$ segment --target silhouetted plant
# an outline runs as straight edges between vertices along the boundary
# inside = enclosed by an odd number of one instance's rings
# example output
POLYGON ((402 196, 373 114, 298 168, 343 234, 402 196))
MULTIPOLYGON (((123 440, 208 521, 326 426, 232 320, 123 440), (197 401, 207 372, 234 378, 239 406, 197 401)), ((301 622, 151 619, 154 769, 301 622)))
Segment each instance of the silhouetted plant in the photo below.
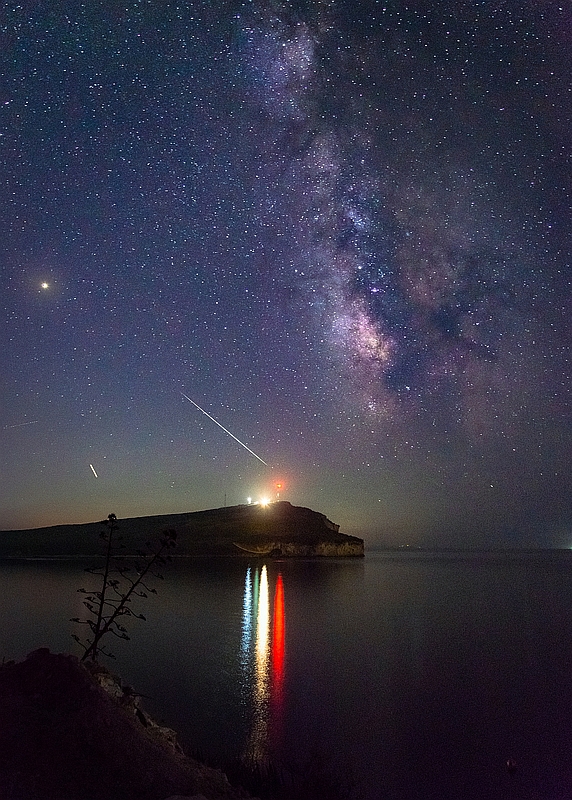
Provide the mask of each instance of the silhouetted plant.
POLYGON ((101 578, 101 588, 96 590, 81 588, 76 591, 86 596, 82 603, 92 617, 83 620, 76 616, 70 621, 88 626, 91 632, 83 641, 75 632, 71 636, 84 650, 82 661, 88 660, 97 661, 100 654, 115 658, 114 654, 107 649, 100 641, 109 634, 124 640, 130 639, 123 621, 127 617, 134 617, 142 620, 146 619, 144 615, 133 610, 131 604, 134 598, 147 598, 149 594, 156 594, 156 589, 149 586, 146 582, 150 576, 163 579, 163 575, 157 570, 170 560, 170 551, 175 546, 176 534, 174 530, 164 530, 154 548, 151 542, 146 543, 147 551, 137 550, 137 560, 130 562, 124 559, 119 561, 117 551, 120 546, 120 537, 116 536, 118 525, 116 514, 110 514, 102 523, 107 529, 99 535, 106 543, 105 561, 102 567, 88 568, 84 571, 101 578))

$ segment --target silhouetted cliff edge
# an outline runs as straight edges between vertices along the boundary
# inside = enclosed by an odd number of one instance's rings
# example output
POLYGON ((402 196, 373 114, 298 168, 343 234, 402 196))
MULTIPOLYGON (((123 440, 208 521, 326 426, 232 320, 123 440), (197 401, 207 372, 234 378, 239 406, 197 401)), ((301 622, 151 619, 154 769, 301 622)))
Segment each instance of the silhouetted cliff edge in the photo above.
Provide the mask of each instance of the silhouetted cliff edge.
POLYGON ((248 796, 246 792, 232 787, 223 773, 209 768, 186 756, 178 745, 173 731, 156 724, 140 706, 138 697, 102 666, 84 665, 71 655, 50 653, 46 648, 30 653, 24 662, 0 664, 0 797, 5 800, 160 800, 199 796, 213 800, 242 800, 248 796))
MULTIPOLYGON (((267 555, 289 557, 357 557, 365 555, 363 539, 339 533, 339 526, 333 523, 323 514, 282 501, 265 506, 257 505, 243 505, 197 512, 122 519, 118 519, 118 533, 123 537, 124 553, 131 554, 145 547, 145 542, 167 529, 174 529, 177 534, 176 556, 236 556, 267 555)), ((99 537, 102 527, 98 522, 83 524, 65 525, 25 530, 0 532, 0 558, 29 558, 90 556, 102 554, 101 541, 99 537)))

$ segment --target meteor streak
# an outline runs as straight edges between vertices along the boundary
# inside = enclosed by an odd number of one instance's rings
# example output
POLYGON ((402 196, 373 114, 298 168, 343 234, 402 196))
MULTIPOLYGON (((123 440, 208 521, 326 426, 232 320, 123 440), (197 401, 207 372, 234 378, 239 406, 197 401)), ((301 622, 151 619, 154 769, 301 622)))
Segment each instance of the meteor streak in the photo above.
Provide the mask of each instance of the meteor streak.
POLYGON ((182 396, 186 398, 190 402, 200 411, 208 417, 212 421, 217 425, 226 433, 230 436, 252 455, 262 463, 267 466, 269 466, 266 462, 249 448, 233 434, 228 430, 213 417, 190 398, 186 394, 182 393, 182 396))
POLYGON ((89 465, 95 477, 98 478, 98 476, 95 469, 91 463, 89 465))
POLYGON ((16 424, 4 426, 4 430, 20 427, 21 427, 33 424, 37 424, 40 420, 36 420, 34 421, 24 422, 16 424))

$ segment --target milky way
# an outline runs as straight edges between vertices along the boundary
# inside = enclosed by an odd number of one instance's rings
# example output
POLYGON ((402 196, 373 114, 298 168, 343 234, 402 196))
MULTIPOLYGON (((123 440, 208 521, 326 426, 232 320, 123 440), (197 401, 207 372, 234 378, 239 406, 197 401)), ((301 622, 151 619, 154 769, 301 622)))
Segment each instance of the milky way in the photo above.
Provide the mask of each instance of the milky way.
MULTIPOLYGON (((481 74, 492 49, 498 60, 516 34, 532 38, 526 54, 545 62, 540 35, 525 31, 526 21, 494 13, 496 24, 475 3, 474 24, 485 23, 460 49, 452 31, 449 49, 431 39, 457 24, 452 13, 439 20, 420 10, 404 23, 407 13, 377 6, 363 41, 322 9, 311 24, 284 8, 248 16, 240 25, 253 98, 267 114, 264 142, 270 130, 277 168, 284 167, 275 197, 296 226, 295 247, 289 258, 291 282, 315 311, 319 327, 366 407, 381 414, 427 411, 437 399, 470 429, 484 412, 481 383, 494 389, 498 381, 507 388, 540 379, 546 336, 557 349, 550 323, 534 312, 536 303, 551 305, 558 286, 545 268, 552 208, 534 209, 531 189, 550 180, 550 172, 543 163, 541 111, 533 106, 534 94, 543 92, 538 82, 525 94, 530 101, 526 122, 502 140, 503 152, 492 152, 498 127, 513 124, 515 115, 524 111, 507 92, 518 94, 528 75, 504 76, 504 85, 491 87, 491 75, 481 74), (529 137, 539 148, 514 167, 508 187, 502 186, 495 168, 529 137), (481 51, 492 24, 497 35, 485 56, 481 51), (520 351, 538 346, 538 355, 523 359, 520 351), (540 228, 540 244, 526 229, 540 228), (486 131, 474 129, 479 117, 486 123, 486 131), (396 23, 404 28, 396 43, 396 23)), ((551 391, 559 396, 564 388, 557 372, 551 391)), ((500 414, 499 404, 490 399, 489 413, 500 414)))
POLYGON ((206 3, 149 3, 7 6, 0 16, 4 86, 0 101, 1 251, 3 279, 1 447, 4 494, 0 527, 183 510, 235 503, 283 478, 286 499, 322 510, 348 529, 380 543, 401 541, 572 544, 570 349, 570 9, 557 3, 337 2, 235 2, 215 10, 206 3), (211 419, 221 419, 250 453, 262 452, 274 469, 266 469, 182 405, 187 391, 211 419))

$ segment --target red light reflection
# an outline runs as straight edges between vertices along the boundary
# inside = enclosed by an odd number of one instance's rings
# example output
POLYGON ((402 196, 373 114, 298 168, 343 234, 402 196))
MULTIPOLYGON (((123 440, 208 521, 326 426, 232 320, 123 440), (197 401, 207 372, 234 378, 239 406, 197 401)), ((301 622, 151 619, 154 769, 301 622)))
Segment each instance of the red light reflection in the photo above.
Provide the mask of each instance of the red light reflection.
POLYGON ((285 655, 285 623, 284 590, 282 577, 280 572, 277 577, 275 590, 273 616, 271 662, 271 686, 270 699, 271 707, 270 722, 275 745, 281 737, 282 721, 284 706, 284 677, 285 655))
POLYGON ((276 584, 274 602, 273 627, 272 638, 272 666, 273 688, 274 691, 278 690, 282 684, 284 673, 285 629, 284 597, 283 580, 281 574, 278 574, 276 584))

